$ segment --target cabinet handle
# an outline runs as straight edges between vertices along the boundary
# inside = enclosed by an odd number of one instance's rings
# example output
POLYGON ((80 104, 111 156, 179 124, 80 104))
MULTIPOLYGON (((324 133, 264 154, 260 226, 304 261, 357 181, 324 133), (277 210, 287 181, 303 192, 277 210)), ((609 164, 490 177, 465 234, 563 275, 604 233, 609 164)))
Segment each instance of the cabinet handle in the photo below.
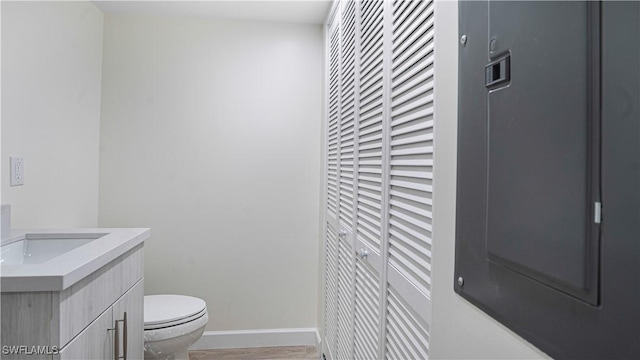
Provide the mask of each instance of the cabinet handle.
POLYGON ((110 330, 115 330, 114 343, 114 360, 118 360, 122 359, 127 360, 127 314, 128 313, 124 312, 124 317, 120 320, 116 320, 114 325, 115 325, 113 329, 107 329, 110 330), (123 331, 123 352, 124 352, 123 356, 120 356, 120 332, 119 323, 123 323, 124 326, 123 331))
POLYGON ((128 339, 127 332, 128 325, 127 318, 127 312, 124 312, 124 317, 123 319, 124 323, 123 340, 123 344, 124 360, 127 360, 127 353, 128 355, 127 348, 128 339))

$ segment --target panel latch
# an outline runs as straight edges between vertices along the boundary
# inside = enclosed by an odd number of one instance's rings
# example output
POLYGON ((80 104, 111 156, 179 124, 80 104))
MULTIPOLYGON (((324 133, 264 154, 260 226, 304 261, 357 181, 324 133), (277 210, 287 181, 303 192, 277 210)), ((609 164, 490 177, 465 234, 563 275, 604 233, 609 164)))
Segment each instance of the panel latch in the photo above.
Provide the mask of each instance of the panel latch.
POLYGON ((510 55, 507 55, 485 66, 485 87, 493 87, 500 84, 510 81, 510 55))

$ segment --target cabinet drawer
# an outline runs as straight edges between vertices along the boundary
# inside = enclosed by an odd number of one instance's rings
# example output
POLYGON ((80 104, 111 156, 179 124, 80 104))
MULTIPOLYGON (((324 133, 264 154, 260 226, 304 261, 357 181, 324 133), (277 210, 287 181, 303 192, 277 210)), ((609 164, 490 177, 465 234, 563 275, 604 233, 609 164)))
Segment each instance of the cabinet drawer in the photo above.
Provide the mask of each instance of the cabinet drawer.
POLYGON ((143 259, 143 244, 140 244, 97 271, 60 293, 54 293, 53 309, 54 313, 54 320, 53 329, 59 329, 59 342, 52 341, 63 346, 67 343, 109 307, 139 280, 143 277, 144 266, 143 259))

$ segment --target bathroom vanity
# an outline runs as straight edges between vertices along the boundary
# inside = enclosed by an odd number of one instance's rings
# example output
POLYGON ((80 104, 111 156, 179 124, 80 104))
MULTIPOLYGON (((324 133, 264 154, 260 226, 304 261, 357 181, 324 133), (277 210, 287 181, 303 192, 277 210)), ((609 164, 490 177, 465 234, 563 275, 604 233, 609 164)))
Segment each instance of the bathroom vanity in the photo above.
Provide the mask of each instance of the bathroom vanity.
POLYGON ((76 229, 72 230, 44 230, 13 233, 11 237, 2 240, 1 291, 2 359, 143 359, 143 318, 144 288, 143 284, 144 260, 143 252, 144 240, 150 236, 150 229, 76 229))

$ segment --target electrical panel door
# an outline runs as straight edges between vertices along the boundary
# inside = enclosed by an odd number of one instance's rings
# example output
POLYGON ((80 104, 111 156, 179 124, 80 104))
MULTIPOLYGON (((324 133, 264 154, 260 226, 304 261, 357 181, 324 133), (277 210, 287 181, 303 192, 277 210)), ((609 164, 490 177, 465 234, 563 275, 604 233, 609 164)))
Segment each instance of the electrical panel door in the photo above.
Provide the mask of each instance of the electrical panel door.
POLYGON ((487 123, 488 127, 487 170, 487 251, 491 260, 555 288, 597 304, 597 257, 598 225, 592 212, 599 201, 598 142, 597 81, 599 62, 590 54, 598 51, 597 25, 589 20, 590 4, 576 1, 559 2, 491 1, 489 5, 489 24, 487 83, 487 123), (490 83, 503 70, 509 74, 509 81, 490 83))

